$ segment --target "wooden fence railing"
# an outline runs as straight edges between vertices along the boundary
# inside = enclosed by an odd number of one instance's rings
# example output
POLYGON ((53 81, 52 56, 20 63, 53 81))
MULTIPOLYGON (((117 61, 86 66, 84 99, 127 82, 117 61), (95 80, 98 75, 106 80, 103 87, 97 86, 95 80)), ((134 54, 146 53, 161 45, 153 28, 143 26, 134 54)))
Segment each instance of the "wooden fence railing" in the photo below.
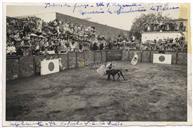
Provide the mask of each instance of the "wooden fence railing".
MULTIPOLYGON (((153 59, 153 54, 159 52, 155 51, 141 51, 129 50, 131 51, 125 50, 106 50, 102 51, 95 51, 75 52, 70 52, 66 54, 61 54, 49 55, 43 56, 45 55, 33 56, 24 56, 20 57, 16 56, 7 56, 6 61, 6 79, 8 80, 12 80, 18 78, 29 77, 40 73, 40 62, 44 59, 61 58, 61 65, 60 70, 62 71, 63 70, 83 67, 95 64, 99 64, 110 61, 131 61, 132 57, 133 57, 134 53, 137 53, 139 57, 139 62, 144 63, 152 63, 153 59)), ((172 64, 187 64, 187 53, 181 52, 166 52, 167 54, 171 54, 172 56, 172 64)))

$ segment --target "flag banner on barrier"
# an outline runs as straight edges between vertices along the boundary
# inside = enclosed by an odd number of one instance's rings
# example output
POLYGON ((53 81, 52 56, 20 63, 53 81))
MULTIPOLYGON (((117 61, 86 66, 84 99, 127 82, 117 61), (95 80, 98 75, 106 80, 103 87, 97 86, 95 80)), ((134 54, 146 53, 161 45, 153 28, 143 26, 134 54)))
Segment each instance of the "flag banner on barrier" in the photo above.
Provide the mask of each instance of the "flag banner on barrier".
POLYGON ((166 64, 171 64, 172 59, 172 55, 168 54, 153 54, 153 63, 166 64))
POLYGON ((132 59, 131 63, 132 65, 136 65, 138 62, 138 55, 136 53, 132 59))
POLYGON ((45 60, 41 61, 41 75, 45 75, 54 73, 59 72, 59 59, 54 59, 50 60, 45 60))

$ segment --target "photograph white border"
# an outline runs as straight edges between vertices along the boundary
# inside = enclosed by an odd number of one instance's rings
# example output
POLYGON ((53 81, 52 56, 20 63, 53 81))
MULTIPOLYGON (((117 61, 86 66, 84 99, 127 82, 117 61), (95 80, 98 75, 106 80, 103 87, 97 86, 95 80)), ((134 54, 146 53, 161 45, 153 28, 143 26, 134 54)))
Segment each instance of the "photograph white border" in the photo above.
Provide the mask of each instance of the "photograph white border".
MULTIPOLYGON (((1 71, 2 85, 4 85, 0 87, 2 94, 2 95, 1 99, 3 111, 1 108, 1 113, 3 116, 2 120, 1 120, 4 127, 13 126, 11 127, 17 126, 15 125, 22 127, 24 126, 29 127, 31 123, 33 128, 41 125, 47 127, 52 126, 56 127, 67 126, 75 127, 86 126, 94 127, 92 126, 101 126, 105 127, 109 126, 112 127, 116 127, 121 126, 119 127, 128 126, 175 126, 179 126, 192 125, 192 50, 188 55, 188 96, 187 100, 188 108, 188 121, 186 122, 181 122, 183 121, 177 122, 148 122, 150 121, 142 122, 130 122, 132 121, 124 122, 99 122, 85 121, 87 122, 81 121, 53 121, 42 121, 44 122, 36 121, 5 121, 5 104, 6 88, 5 90, 6 80, 6 52, 5 47, 6 49, 6 44, 3 42, 6 42, 6 36, 5 38, 6 28, 6 20, 5 22, 6 14, 6 10, 5 6, 12 3, 12 2, 16 4, 24 4, 21 2, 38 4, 39 2, 43 3, 49 1, 45 0, 32 0, 34 1, 26 0, 3 0, 3 4, 1 4, 2 9, 1 10, 1 16, 3 20, 1 22, 1 26, 3 27, 1 32, 2 42, 0 45, 1 49, 2 48, 0 52, 1 52, 2 57, 0 60, 2 62, 1 71)), ((142 1, 140 0, 131 0, 127 1, 126 0, 118 2, 131 2, 139 3, 137 2, 143 3, 162 3, 166 2, 183 3, 190 3, 191 5, 190 19, 191 23, 190 26, 191 28, 188 30, 192 30, 192 2, 191 0, 182 0, 184 1, 176 0, 158 0, 155 2, 155 0, 142 1)), ((91 2, 92 1, 87 0, 76 0, 72 1, 69 1, 72 2, 91 2)), ((51 0, 48 2, 69 2, 68 0, 62 0, 64 1, 58 0, 51 0)), ((93 3, 94 2, 101 1, 103 0, 92 0, 93 3)), ((114 0, 106 0, 112 2, 117 2, 114 0)), ((191 34, 191 39, 192 37, 192 32, 191 34)))

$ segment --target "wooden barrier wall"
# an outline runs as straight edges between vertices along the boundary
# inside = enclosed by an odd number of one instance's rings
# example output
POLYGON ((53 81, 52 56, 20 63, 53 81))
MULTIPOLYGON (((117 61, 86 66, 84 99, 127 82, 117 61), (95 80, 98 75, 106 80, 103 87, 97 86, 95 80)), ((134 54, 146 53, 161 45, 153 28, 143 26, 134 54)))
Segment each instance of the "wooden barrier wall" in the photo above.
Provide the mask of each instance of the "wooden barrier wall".
MULTIPOLYGON (((137 53, 139 57, 139 63, 152 63, 153 61, 153 54, 158 53, 157 51, 149 51, 121 50, 109 50, 107 51, 95 51, 75 52, 70 52, 66 54, 52 55, 29 56, 15 57, 8 57, 7 55, 6 64, 6 78, 7 80, 11 80, 19 78, 28 77, 32 76, 36 74, 40 74, 40 62, 44 59, 50 59, 59 58, 61 59, 60 68, 61 71, 68 69, 77 68, 79 68, 95 64, 100 64, 109 61, 131 61, 134 55, 134 53, 137 53)), ((166 54, 171 54, 172 56, 172 64, 179 64, 186 65, 187 63, 187 53, 179 52, 166 52, 166 54)))
POLYGON ((58 54, 52 55, 47 55, 31 56, 13 57, 7 57, 6 62, 6 80, 12 80, 18 78, 29 77, 35 75, 39 75, 40 73, 41 61, 44 59, 51 59, 58 58, 61 60, 60 67, 60 71, 62 71, 68 69, 79 68, 95 64, 98 64, 106 62, 106 51, 94 51, 96 52, 90 51, 87 51, 83 52, 69 52, 66 54, 62 54, 56 55, 58 54))
MULTIPOLYGON (((140 57, 139 58, 138 62, 147 63, 152 63, 153 61, 153 54, 158 54, 158 51, 139 51, 131 50, 126 52, 124 51, 123 50, 123 55, 122 60, 127 61, 131 61, 132 57, 133 59, 134 53, 138 53, 136 54, 140 57), (127 58, 123 56, 128 56, 127 58)), ((172 64, 177 64, 186 65, 187 63, 187 53, 183 52, 165 52, 165 54, 171 54, 172 56, 172 64)))
POLYGON ((114 61, 118 60, 122 60, 122 52, 124 51, 120 50, 108 50, 110 51, 106 51, 107 62, 108 61, 109 61, 116 60, 114 61))
POLYGON ((11 80, 15 79, 19 77, 19 58, 17 57, 9 57, 11 58, 7 58, 6 61, 6 79, 11 80))

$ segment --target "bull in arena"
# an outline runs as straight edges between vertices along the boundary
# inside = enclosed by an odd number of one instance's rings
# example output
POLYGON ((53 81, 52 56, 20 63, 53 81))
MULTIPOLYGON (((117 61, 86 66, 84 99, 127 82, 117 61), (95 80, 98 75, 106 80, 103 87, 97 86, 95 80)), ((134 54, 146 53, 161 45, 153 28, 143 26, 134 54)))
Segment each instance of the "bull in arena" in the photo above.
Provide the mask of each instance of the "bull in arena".
POLYGON ((103 76, 107 75, 107 77, 108 75, 107 80, 110 80, 112 75, 113 80, 115 80, 115 76, 117 75, 118 76, 117 79, 118 81, 121 76, 124 80, 126 80, 121 70, 122 69, 113 69, 112 66, 113 68, 112 63, 108 63, 107 65, 102 65, 97 69, 97 73, 98 73, 102 76, 103 76))

